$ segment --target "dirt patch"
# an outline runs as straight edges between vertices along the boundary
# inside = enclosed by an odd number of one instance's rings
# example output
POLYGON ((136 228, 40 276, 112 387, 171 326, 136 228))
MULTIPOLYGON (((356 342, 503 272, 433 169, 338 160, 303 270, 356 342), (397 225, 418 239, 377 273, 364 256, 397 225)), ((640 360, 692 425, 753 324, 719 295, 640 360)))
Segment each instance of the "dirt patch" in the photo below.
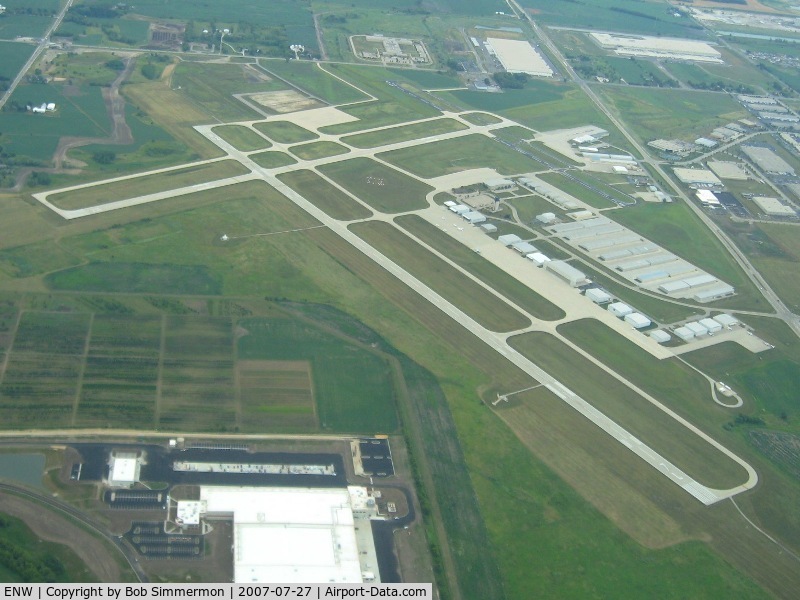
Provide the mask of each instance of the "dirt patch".
POLYGON ((308 98, 302 94, 294 90, 280 90, 278 91, 266 92, 247 95, 251 100, 264 107, 281 114, 316 108, 322 106, 319 102, 313 99, 308 98))
POLYGON ((101 582, 117 582, 121 580, 121 572, 119 566, 108 550, 106 545, 82 529, 56 514, 36 504, 30 503, 15 496, 0 492, 0 505, 3 511, 24 521, 37 536, 45 540, 66 545, 79 557, 101 582))

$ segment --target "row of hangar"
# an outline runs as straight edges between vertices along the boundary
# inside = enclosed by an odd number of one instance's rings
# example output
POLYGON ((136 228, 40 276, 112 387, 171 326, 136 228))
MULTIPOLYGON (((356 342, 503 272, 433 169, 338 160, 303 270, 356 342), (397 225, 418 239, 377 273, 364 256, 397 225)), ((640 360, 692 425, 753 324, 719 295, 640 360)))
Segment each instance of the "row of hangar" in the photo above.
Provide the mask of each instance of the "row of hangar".
POLYGON ((546 230, 615 272, 637 286, 672 297, 693 299, 698 302, 708 302, 733 295, 735 291, 733 287, 621 225, 603 216, 597 216, 588 219, 546 226, 546 230))

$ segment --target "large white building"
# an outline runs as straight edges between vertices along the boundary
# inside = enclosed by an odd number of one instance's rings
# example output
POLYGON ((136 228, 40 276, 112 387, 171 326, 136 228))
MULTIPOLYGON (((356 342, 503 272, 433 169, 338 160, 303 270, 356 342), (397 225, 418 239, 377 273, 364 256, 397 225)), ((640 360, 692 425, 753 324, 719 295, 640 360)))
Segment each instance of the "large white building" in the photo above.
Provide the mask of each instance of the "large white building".
POLYGON ((208 517, 233 518, 234 582, 239 583, 356 583, 379 581, 377 559, 368 516, 374 512, 374 502, 363 487, 333 488, 288 488, 201 486, 200 497, 208 517), (358 519, 363 519, 363 527, 357 527, 358 519))
POLYGON ((723 63, 721 53, 706 42, 683 39, 607 33, 591 33, 590 36, 602 47, 613 51, 617 54, 623 56, 635 56, 704 62, 723 63))
POLYGON ((524 73, 530 75, 542 77, 553 77, 553 71, 540 52, 527 41, 493 38, 487 38, 487 48, 491 48, 505 70, 510 73, 524 73))

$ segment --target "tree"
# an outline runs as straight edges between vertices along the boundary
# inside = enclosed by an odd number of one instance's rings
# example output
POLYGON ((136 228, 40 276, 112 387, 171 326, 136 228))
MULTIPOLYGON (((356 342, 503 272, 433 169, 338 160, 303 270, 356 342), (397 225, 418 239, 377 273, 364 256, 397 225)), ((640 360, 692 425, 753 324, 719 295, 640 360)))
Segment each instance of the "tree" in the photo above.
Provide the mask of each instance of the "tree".
POLYGON ((93 154, 93 158, 96 163, 105 165, 113 163, 116 159, 116 152, 105 150, 107 151, 98 151, 93 154))

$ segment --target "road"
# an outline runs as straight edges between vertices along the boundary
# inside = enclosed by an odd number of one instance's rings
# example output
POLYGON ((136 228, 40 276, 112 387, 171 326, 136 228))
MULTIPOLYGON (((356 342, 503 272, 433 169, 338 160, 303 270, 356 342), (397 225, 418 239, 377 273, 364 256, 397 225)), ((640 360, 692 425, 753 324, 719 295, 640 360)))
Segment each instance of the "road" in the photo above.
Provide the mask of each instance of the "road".
POLYGON ((25 75, 42 53, 48 46, 51 35, 60 25, 64 17, 72 4, 73 0, 68 0, 63 8, 55 17, 51 25, 45 34, 41 39, 36 49, 29 59, 18 73, 7 90, 0 99, 0 110, 4 106, 17 86, 25 75))
MULTIPOLYGON (((746 275, 761 292, 772 307, 778 317, 786 323, 799 338, 800 336, 800 318, 791 311, 768 284, 739 248, 703 210, 692 201, 680 188, 676 187, 678 196, 687 204, 727 250, 746 275)), ((672 181, 659 162, 653 159, 648 152, 628 130, 627 128, 594 92, 585 80, 579 77, 558 48, 525 10, 518 4, 517 0, 506 0, 512 9, 528 21, 541 41, 558 61, 571 79, 576 82, 598 109, 610 120, 642 158, 642 162, 648 165, 665 181, 672 181)))

